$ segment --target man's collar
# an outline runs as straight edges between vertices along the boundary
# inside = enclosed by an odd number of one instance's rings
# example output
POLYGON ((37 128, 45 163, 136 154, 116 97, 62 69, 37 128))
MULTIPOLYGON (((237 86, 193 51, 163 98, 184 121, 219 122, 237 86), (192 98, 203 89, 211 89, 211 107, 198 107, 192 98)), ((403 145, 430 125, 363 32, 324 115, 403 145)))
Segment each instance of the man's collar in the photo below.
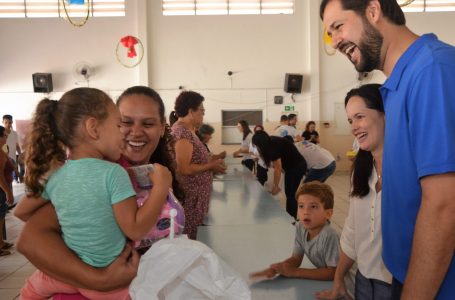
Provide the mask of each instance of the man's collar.
POLYGON ((425 34, 420 37, 415 41, 409 47, 398 60, 392 71, 390 76, 383 84, 382 88, 390 90, 396 90, 400 82, 404 71, 409 63, 413 58, 416 53, 421 49, 428 40, 436 40, 437 36, 434 34, 425 34))

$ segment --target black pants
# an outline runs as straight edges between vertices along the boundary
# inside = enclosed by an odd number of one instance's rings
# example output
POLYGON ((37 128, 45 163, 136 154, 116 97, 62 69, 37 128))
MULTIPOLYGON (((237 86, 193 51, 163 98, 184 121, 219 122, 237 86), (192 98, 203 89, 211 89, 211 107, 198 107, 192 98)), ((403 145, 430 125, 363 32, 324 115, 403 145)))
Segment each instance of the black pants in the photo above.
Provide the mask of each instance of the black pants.
POLYGON ((391 286, 392 290, 392 300, 400 300, 403 286, 401 282, 400 282, 395 278, 393 278, 391 286))
POLYGON ((268 179, 268 169, 264 168, 258 164, 257 165, 257 171, 256 175, 257 179, 260 183, 263 186, 268 179))
POLYGON ((303 161, 291 169, 285 171, 285 180, 284 180, 286 199, 286 210, 295 220, 297 216, 297 202, 295 198, 295 194, 299 186, 302 179, 306 172, 307 168, 306 162, 303 159, 303 161))
POLYGON ((362 275, 358 269, 356 274, 355 281, 355 299, 367 300, 371 299, 376 300, 390 300, 392 291, 391 284, 389 284, 380 280, 374 279, 369 279, 362 275))
POLYGON ((250 171, 252 171, 254 166, 254 160, 252 159, 246 159, 241 161, 242 165, 246 166, 250 171))

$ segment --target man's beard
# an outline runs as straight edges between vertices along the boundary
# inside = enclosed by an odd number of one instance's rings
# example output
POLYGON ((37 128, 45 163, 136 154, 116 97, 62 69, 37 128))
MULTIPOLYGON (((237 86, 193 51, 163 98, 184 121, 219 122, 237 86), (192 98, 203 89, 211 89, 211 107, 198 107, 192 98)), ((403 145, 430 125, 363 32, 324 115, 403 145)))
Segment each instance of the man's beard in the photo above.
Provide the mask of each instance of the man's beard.
POLYGON ((361 58, 358 64, 353 64, 358 72, 368 72, 372 71, 376 69, 382 69, 381 60, 381 49, 383 42, 383 37, 379 31, 371 25, 369 21, 365 18, 363 18, 364 32, 363 36, 359 44, 359 50, 361 54, 361 58))

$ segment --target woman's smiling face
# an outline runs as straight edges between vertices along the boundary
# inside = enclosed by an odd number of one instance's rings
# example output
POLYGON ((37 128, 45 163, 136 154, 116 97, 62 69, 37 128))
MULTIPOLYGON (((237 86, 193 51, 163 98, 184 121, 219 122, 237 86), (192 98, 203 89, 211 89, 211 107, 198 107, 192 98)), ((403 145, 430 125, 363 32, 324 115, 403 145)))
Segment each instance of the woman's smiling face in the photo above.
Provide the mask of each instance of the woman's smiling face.
POLYGON ((146 95, 138 94, 131 94, 133 95, 124 96, 119 105, 119 109, 121 116, 121 130, 124 135, 124 145, 123 154, 128 161, 134 165, 145 164, 149 163, 150 158, 155 150, 164 131, 165 124, 159 113, 159 104, 146 95))
POLYGON ((381 112, 367 107, 363 98, 356 96, 352 96, 346 106, 346 111, 349 123, 351 124, 351 131, 357 139, 362 150, 374 152, 376 150, 382 148, 384 137, 385 121, 384 114, 381 112))

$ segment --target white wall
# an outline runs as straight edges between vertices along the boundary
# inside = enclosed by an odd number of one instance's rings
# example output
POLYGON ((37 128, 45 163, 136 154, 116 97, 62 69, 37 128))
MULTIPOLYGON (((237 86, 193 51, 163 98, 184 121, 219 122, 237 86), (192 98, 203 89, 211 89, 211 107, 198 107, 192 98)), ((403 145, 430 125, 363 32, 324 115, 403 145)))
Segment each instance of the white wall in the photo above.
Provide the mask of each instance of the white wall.
POLYGON ((158 90, 167 104, 167 112, 172 109, 175 97, 179 93, 178 86, 200 92, 206 97, 206 122, 217 122, 221 121, 221 109, 264 109, 264 120, 278 121, 284 106, 272 104, 274 95, 285 95, 285 103, 291 103, 290 96, 283 91, 285 73, 303 73, 306 81, 302 95, 296 95, 295 109, 309 117, 309 96, 308 79, 311 72, 306 55, 308 44, 304 1, 296 1, 296 10, 294 15, 233 16, 162 16, 159 1, 153 1, 149 7, 149 32, 150 86, 158 90), (235 72, 230 78, 227 74, 229 70, 235 72))
POLYGON ((49 96, 56 99, 65 91, 78 86, 86 86, 85 81, 77 84, 72 72, 75 64, 80 61, 89 62, 95 69, 96 74, 90 82, 90 86, 99 88, 115 94, 129 86, 137 84, 139 80, 138 69, 128 69, 119 64, 116 59, 115 49, 120 38, 126 35, 138 35, 136 1, 127 1, 127 14, 125 18, 90 18, 84 27, 76 28, 62 19, 52 18, 0 19, 0 37, 2 41, 0 49, 0 99, 1 103, 0 110, 1 115, 8 113, 13 115, 17 119, 29 119, 36 104, 45 95, 38 93, 33 93, 32 74, 38 72, 52 73, 54 90, 49 96))
MULTIPOLYGON (((323 52, 318 41, 317 46, 310 35, 321 31, 319 22, 307 22, 314 12, 306 1, 296 1, 296 10, 294 15, 253 16, 196 16, 166 17, 161 15, 160 1, 151 1, 146 5, 141 1, 127 1, 127 16, 123 18, 91 18, 83 28, 75 28, 63 20, 54 18, 0 19, 0 37, 3 41, 0 50, 0 89, 1 113, 11 113, 18 119, 29 118, 36 102, 44 95, 33 93, 31 74, 37 72, 49 72, 53 74, 54 92, 51 97, 59 97, 61 93, 78 85, 72 74, 73 66, 79 61, 87 61, 95 67, 96 74, 91 81, 91 85, 108 91, 114 96, 126 87, 144 82, 138 68, 128 69, 116 62, 115 47, 121 37, 128 34, 138 35, 146 46, 146 56, 141 66, 150 77, 148 81, 150 86, 160 91, 170 112, 179 86, 199 91, 206 96, 208 109, 207 122, 220 122, 220 109, 236 109, 261 108, 265 110, 264 120, 273 122, 277 121, 284 106, 273 104, 273 96, 284 95, 286 105, 291 103, 290 96, 283 91, 284 74, 288 72, 303 73, 305 77, 303 94, 296 96, 297 101, 294 105, 299 112, 301 120, 313 119, 327 121, 334 121, 334 103, 341 102, 347 90, 359 84, 356 73, 350 63, 339 54, 328 56, 323 52), (312 104, 315 97, 319 98, 320 117, 312 104), (309 53, 319 48, 319 64, 309 53), (313 78, 315 71, 319 73, 320 83, 316 85, 313 78), (227 75, 228 70, 234 72, 231 78, 227 75), (319 91, 312 90, 312 86, 320 87, 319 91)), ((454 13, 407 13, 408 25, 417 33, 436 32, 442 40, 455 45, 455 37, 451 31, 455 22, 454 13)), ((385 77, 379 76, 373 81, 382 81, 385 77)))

